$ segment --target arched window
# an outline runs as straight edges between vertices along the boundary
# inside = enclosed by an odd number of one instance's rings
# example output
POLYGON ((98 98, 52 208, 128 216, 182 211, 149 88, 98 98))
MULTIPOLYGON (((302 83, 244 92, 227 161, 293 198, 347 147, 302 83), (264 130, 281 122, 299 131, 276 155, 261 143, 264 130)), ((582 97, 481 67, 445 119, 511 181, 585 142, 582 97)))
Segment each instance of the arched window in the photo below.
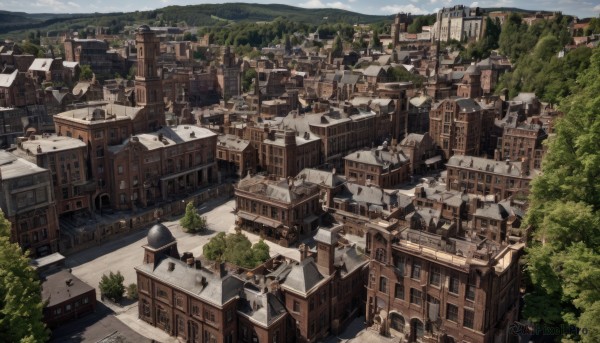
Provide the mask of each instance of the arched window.
POLYGON ((399 332, 404 332, 405 322, 404 318, 399 314, 394 312, 393 311, 390 315, 390 324, 391 328, 399 332))
POLYGON ((385 249, 381 248, 377 248, 376 250, 375 259, 380 262, 385 263, 386 261, 386 253, 385 249))

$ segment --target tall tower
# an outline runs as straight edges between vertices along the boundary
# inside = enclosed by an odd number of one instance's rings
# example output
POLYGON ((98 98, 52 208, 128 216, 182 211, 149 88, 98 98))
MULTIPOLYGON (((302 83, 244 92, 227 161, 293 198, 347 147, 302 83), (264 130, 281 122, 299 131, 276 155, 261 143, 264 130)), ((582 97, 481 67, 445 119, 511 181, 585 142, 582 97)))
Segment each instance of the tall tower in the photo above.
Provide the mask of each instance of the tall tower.
POLYGON ((145 127, 149 130, 154 131, 165 124, 164 105, 162 86, 161 80, 157 72, 157 58, 160 52, 159 40, 147 25, 142 25, 137 29, 136 38, 137 60, 137 68, 135 80, 135 93, 137 106, 145 107, 146 118, 145 116, 145 127))

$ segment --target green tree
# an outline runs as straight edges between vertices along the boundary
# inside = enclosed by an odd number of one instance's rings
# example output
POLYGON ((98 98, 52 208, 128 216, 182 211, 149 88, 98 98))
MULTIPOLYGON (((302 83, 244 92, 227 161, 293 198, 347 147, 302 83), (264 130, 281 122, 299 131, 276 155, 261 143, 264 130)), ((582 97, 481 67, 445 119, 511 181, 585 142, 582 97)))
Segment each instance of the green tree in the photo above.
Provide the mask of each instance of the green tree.
POLYGON ((240 232, 226 235, 224 233, 220 233, 213 237, 203 248, 203 253, 206 258, 211 260, 226 261, 245 268, 254 268, 270 258, 269 251, 269 246, 262 240, 252 245, 247 236, 240 232))
POLYGON ((116 274, 111 271, 110 270, 109 275, 103 274, 103 275, 99 284, 99 288, 102 295, 107 297, 117 302, 121 301, 125 292, 124 279, 122 275, 119 270, 116 274))
POLYGON ((221 260, 223 254, 226 248, 226 234, 220 231, 216 236, 212 237, 209 241, 203 248, 203 254, 207 259, 212 260, 221 260))
POLYGON ((258 265, 262 263, 270 258, 270 253, 269 255, 270 248, 262 239, 258 241, 260 242, 255 243, 252 247, 252 251, 253 261, 255 265, 258 265))
POLYGON ((138 290, 137 285, 136 283, 132 283, 128 285, 126 290, 127 292, 127 296, 129 299, 136 300, 138 299, 138 290))
POLYGON ((42 321, 44 307, 41 296, 41 287, 35 270, 30 266, 28 257, 16 243, 10 243, 10 230, 11 224, 5 219, 4 214, 0 210, 0 342, 45 342, 49 337, 49 333, 42 321))
POLYGON ((524 314, 534 322, 557 325, 563 323, 587 329, 587 334, 568 338, 589 342, 600 342, 600 294, 599 290, 600 270, 600 184, 598 180, 600 176, 600 103, 598 95, 600 91, 600 49, 595 49, 588 69, 580 73, 571 95, 563 100, 560 107, 566 114, 555 124, 556 135, 549 140, 548 153, 543 162, 543 173, 532 182, 530 206, 525 222, 534 229, 534 242, 528 250, 526 270, 534 289, 526 299, 524 314), (543 312, 537 303, 540 299, 546 299, 543 312))
POLYGON ((191 200, 186 206, 185 215, 180 221, 180 225, 183 227, 185 232, 192 233, 197 233, 203 231, 207 228, 207 224, 206 217, 200 216, 197 211, 196 207, 191 200))
POLYGON ((253 80, 258 77, 255 69, 254 68, 250 68, 246 70, 243 72, 242 83, 243 91, 245 92, 249 91, 253 86, 253 80))
POLYGON ((381 47, 381 42, 379 38, 379 35, 377 31, 373 31, 373 32, 369 46, 372 48, 376 49, 381 47))
POLYGON ((333 43, 332 48, 332 56, 337 58, 338 57, 342 57, 343 55, 343 43, 341 37, 338 35, 337 35, 333 43))
POLYGON ((79 79, 80 81, 84 81, 91 80, 93 77, 93 72, 90 66, 88 65, 81 65, 81 70, 79 75, 79 79))

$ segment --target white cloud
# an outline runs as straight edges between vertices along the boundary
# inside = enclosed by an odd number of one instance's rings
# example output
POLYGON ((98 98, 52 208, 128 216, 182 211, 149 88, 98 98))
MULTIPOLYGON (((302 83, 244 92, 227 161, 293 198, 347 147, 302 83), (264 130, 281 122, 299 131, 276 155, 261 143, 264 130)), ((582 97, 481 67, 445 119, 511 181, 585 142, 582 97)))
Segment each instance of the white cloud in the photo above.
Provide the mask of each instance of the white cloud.
POLYGON ((339 9, 350 10, 351 8, 352 7, 339 1, 335 2, 328 3, 324 3, 319 0, 309 0, 308 2, 302 3, 297 6, 308 8, 335 8, 339 9))
POLYGON ((68 5, 76 8, 80 8, 82 7, 78 4, 73 2, 67 2, 68 5))
POLYGON ((596 5, 592 10, 595 12, 600 12, 600 5, 596 5))
POLYGON ((385 6, 381 8, 381 11, 387 13, 397 13, 401 12, 415 14, 426 14, 430 13, 430 11, 420 8, 412 4, 407 4, 409 5, 391 5, 385 6))
POLYGON ((479 7, 479 3, 480 2, 476 1, 472 3, 471 4, 469 7, 479 7))

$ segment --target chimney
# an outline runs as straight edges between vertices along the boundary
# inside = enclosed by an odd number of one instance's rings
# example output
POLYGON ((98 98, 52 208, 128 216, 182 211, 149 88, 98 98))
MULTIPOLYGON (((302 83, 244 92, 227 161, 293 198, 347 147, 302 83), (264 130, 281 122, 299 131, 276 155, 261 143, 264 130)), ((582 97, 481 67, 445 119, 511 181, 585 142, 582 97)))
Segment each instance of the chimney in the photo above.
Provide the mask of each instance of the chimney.
POLYGON ((168 271, 173 271, 175 267, 175 263, 173 262, 169 262, 168 265, 168 271))
POLYGON ((302 261, 308 257, 308 246, 303 243, 301 245, 300 243, 298 250, 299 248, 300 254, 300 261, 302 261))
POLYGON ((499 149, 495 149, 494 152, 494 159, 495 161, 499 161, 501 160, 501 156, 500 151, 499 149))
POLYGON ((202 267, 202 263, 200 259, 197 259, 193 262, 195 262, 195 269, 200 270, 202 267))
POLYGON ((219 277, 222 278, 226 276, 227 275, 227 271, 225 267, 225 262, 216 262, 218 265, 218 269, 219 277))
POLYGON ((192 257, 188 258, 187 258, 186 262, 188 266, 188 267, 192 268, 194 265, 194 258, 192 257))

